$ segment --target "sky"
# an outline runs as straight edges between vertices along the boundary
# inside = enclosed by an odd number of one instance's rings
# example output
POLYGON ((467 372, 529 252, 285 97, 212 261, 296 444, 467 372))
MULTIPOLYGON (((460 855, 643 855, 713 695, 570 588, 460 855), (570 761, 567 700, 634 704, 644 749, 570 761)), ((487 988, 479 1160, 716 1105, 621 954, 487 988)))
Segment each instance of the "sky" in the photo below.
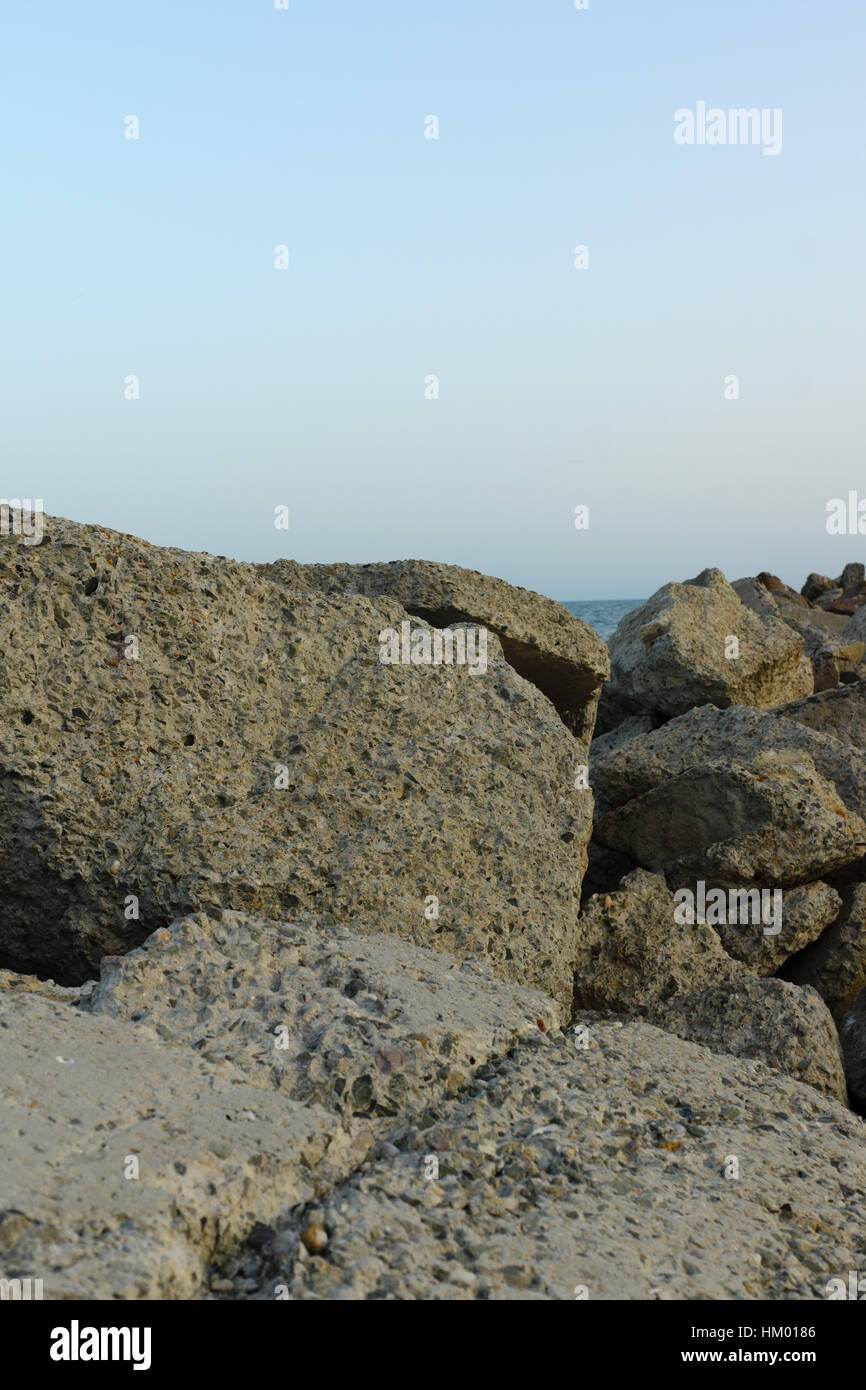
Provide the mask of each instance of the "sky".
POLYGON ((154 542, 250 560, 353 561, 424 558, 468 566, 565 600, 642 596, 713 564, 733 579, 767 569, 799 587, 811 569, 836 576, 848 560, 866 559, 866 536, 827 534, 827 502, 855 490, 864 499, 864 70, 866 19, 860 0, 655 3, 643 0, 435 0, 236 0, 150 0, 145 4, 44 2, 5 8, 0 25, 0 493, 43 500, 44 511, 129 532, 154 542), (759 143, 677 143, 675 131, 700 104, 781 112, 781 150, 759 143), (288 508, 289 529, 276 528, 277 508, 288 508))

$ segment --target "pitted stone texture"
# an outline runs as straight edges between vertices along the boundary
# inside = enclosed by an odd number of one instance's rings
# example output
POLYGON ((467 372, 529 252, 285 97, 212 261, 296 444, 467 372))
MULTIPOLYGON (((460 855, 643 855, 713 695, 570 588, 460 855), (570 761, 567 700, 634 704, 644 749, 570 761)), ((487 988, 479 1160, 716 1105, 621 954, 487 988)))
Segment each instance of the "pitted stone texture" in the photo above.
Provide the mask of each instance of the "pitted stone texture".
POLYGON ((642 607, 625 615, 610 640, 611 682, 615 692, 643 708, 674 716, 709 702, 720 707, 740 704, 766 708, 813 692, 811 665, 803 653, 803 639, 782 621, 764 621, 745 607, 719 570, 708 570, 689 583, 665 584, 642 607), (738 638, 739 648, 735 660, 730 655, 730 638, 738 638))
POLYGON ((745 974, 733 982, 714 986, 655 1006, 650 1013, 651 1022, 680 1037, 706 1046, 714 1052, 754 1059, 843 1102, 848 1103, 838 1032, 826 1005, 814 988, 800 987, 778 979, 758 979, 745 974))
POLYGON ((671 887, 693 886, 698 879, 714 885, 772 885, 780 887, 807 882, 861 858, 866 842, 866 824, 842 806, 836 787, 820 776, 808 754, 786 750, 756 755, 749 767, 718 762, 690 768, 599 819, 594 832, 598 841, 652 871, 663 872, 671 887))
POLYGON ((590 1020, 587 1050, 559 1038, 521 1046, 511 1058, 483 1070, 463 1096, 432 1108, 422 1124, 395 1135, 392 1149, 335 1191, 320 1211, 330 1240, 323 1256, 307 1256, 298 1242, 309 1213, 281 1231, 259 1261, 259 1287, 251 1296, 271 1299, 280 1283, 298 1299, 567 1300, 583 1285, 590 1299, 824 1299, 829 1279, 863 1268, 866 1249, 862 1215, 866 1198, 866 1127, 838 1103, 753 1061, 726 1058, 640 1023, 619 1025, 590 1020), (439 1178, 425 1178, 431 1156, 439 1161, 439 1178), (739 1177, 725 1177, 737 1159, 739 1177))
POLYGON ((548 699, 504 661, 492 636, 485 675, 465 667, 391 666, 380 663, 378 633, 406 618, 395 600, 319 592, 298 565, 257 566, 157 547, 114 532, 46 517, 47 535, 37 547, 11 535, 0 539, 0 642, 7 657, 0 672, 0 694, 6 714, 0 734, 0 965, 74 984, 95 973, 103 955, 123 953, 180 915, 214 906, 281 919, 315 911, 430 944, 427 899, 440 899, 436 946, 487 960, 501 975, 569 999, 573 936, 592 815, 592 795, 574 789, 577 746, 548 699))
POLYGON ((563 720, 585 746, 591 740, 600 690, 610 668, 607 646, 595 631, 559 604, 543 596, 471 570, 427 561, 410 560, 359 565, 343 564, 304 566, 305 576, 331 596, 353 593, 397 599, 407 613, 417 615, 438 627, 461 622, 483 625, 498 635, 505 657, 516 671, 545 693, 560 713, 563 720))
POLYGON ((860 749, 866 748, 866 682, 862 681, 824 691, 803 700, 782 706, 776 713, 781 716, 833 737, 844 743, 860 749))
POLYGON ((101 980, 86 1007, 146 1026, 165 1041, 189 1045, 206 1061, 220 1067, 226 1061, 244 1073, 249 1083, 348 1115, 379 1117, 420 1111, 428 1100, 460 1090, 478 1066, 511 1050, 523 1036, 559 1028, 560 1006, 542 994, 498 981, 486 967, 412 946, 391 935, 363 935, 314 923, 277 924, 225 911, 218 922, 198 913, 163 929, 131 955, 103 962, 101 980))
MULTIPOLYGON (((799 722, 810 702, 806 702, 769 711, 734 708, 721 711, 709 705, 691 711, 591 762, 590 780, 600 813, 628 802, 692 768, 700 768, 712 764, 735 764, 751 767, 759 755, 768 753, 799 752, 810 758, 821 777, 836 787, 844 810, 866 820, 866 766, 851 744, 839 737, 799 722)), ((851 723, 856 735, 857 715, 853 713, 851 723)), ((840 735, 845 726, 840 721, 840 735)))
MULTIPOLYGON (((813 941, 838 917, 843 902, 838 892, 828 884, 818 881, 783 890, 781 894, 781 929, 776 933, 774 915, 774 889, 766 890, 770 896, 759 901, 752 898, 745 913, 727 911, 728 920, 712 924, 727 952, 759 976, 771 975, 793 956, 813 941), (770 920, 764 921, 765 902, 770 920), (743 915, 747 920, 738 920, 743 915)), ((753 894, 762 890, 745 890, 753 894)))
POLYGON ((745 968, 727 955, 715 930, 704 923, 681 925, 676 922, 674 897, 663 876, 638 870, 626 876, 617 891, 591 897, 582 910, 578 950, 575 962, 575 1005, 580 1008, 625 1012, 637 1005, 649 1005, 714 984, 739 978, 745 968))
POLYGON ((0 994, 0 1187, 0 1260, 4 1278, 43 1278, 45 1299, 188 1299, 200 1295, 210 1264, 224 1259, 258 1221, 268 1221, 297 1204, 308 1203, 352 1171, 366 1156, 372 1136, 356 1123, 247 1085, 241 1073, 218 1075, 186 1048, 167 1047, 114 1019, 91 1017, 68 1005, 26 993, 0 994))

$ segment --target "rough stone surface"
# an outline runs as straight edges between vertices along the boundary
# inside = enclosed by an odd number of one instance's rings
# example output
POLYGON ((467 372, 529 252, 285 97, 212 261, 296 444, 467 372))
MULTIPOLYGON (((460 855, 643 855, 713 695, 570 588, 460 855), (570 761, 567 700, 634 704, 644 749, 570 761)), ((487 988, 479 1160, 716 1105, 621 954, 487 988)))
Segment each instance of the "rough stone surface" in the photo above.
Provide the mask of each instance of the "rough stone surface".
POLYGON ((823 1299, 829 1280, 862 1268, 866 1249, 862 1215, 866 1198, 866 1130, 861 1120, 831 1099, 754 1061, 720 1057, 642 1023, 617 1024, 590 1020, 585 1051, 567 1039, 543 1037, 481 1073, 462 1096, 431 1108, 422 1121, 395 1134, 390 1150, 337 1189, 319 1211, 330 1239, 325 1257, 308 1257, 299 1240, 311 1217, 306 1210, 248 1258, 253 1297, 272 1299, 281 1285, 297 1299, 573 1300, 581 1285, 590 1299, 823 1299), (429 1156, 439 1159, 439 1178, 424 1178, 429 1156))
POLYGON ((652 715, 645 713, 630 716, 613 729, 593 740, 590 749, 590 766, 594 759, 600 757, 634 739, 654 730, 659 723, 652 715))
POLYGON ((679 887, 700 879, 710 884, 775 885, 780 887, 808 882, 861 857, 866 840, 866 826, 859 816, 845 810, 835 786, 820 776, 806 753, 784 750, 754 755, 750 766, 718 762, 691 767, 598 819, 594 835, 605 847, 624 853, 646 869, 663 872, 671 886, 679 887))
POLYGON ((834 598, 828 611, 844 615, 854 615, 866 602, 866 583, 861 580, 843 588, 842 593, 834 598))
MULTIPOLYGON (((688 713, 592 762, 590 780, 600 811, 616 808, 690 769, 714 764, 750 766, 760 754, 790 751, 802 753, 811 759, 821 777, 835 786, 846 812, 866 819, 866 770, 850 744, 831 734, 805 725, 805 719, 833 719, 834 715, 819 713, 833 706, 805 701, 770 711, 743 709, 720 710, 707 706, 688 713)), ((852 702, 852 727, 859 728, 858 703, 852 702)), ((839 708, 839 733, 843 731, 841 704, 839 708)))
MULTIPOLYGON (((546 697, 503 659, 492 636, 488 668, 382 665, 377 634, 407 617, 394 600, 321 592, 298 565, 257 566, 162 548, 107 530, 46 517, 46 538, 36 547, 13 535, 0 539, 0 641, 9 658, 0 669, 0 695, 6 716, 0 734, 0 965, 74 984, 97 971, 102 955, 122 953, 180 915, 221 906, 279 919, 308 912, 364 921, 370 930, 394 930, 424 945, 432 940, 424 909, 430 894, 440 899, 435 945, 487 961, 500 973, 568 1000, 572 943, 592 814, 591 795, 573 789, 581 750, 546 697)), ((600 639, 587 638, 586 718, 603 671, 600 639)), ((574 643, 570 658, 576 671, 584 627, 553 603, 574 643)))
POLYGON ((187 1048, 164 1047, 115 1019, 90 1017, 69 1005, 23 992, 0 995, 0 1171, 2 1175, 0 1254, 4 1278, 43 1278, 45 1299, 184 1299, 199 1296, 210 1267, 246 1238, 255 1221, 267 1221, 329 1189, 365 1158, 372 1136, 356 1123, 248 1085, 241 1074, 218 1075, 187 1048), (139 1161, 139 1177, 127 1177, 131 1157, 139 1161))
POLYGON ((854 585, 862 583, 866 580, 866 566, 861 562, 849 562, 844 568, 841 574, 835 581, 836 586, 840 587, 844 590, 854 585))
POLYGON ((485 966, 415 947, 392 935, 364 936, 341 927, 267 922, 226 911, 216 920, 199 913, 171 925, 126 957, 103 961, 100 982, 85 1005, 93 1012, 123 1018, 153 1030, 164 1041, 188 1045, 215 1067, 228 1062, 254 1085, 344 1114, 381 1117, 420 1109, 428 1100, 458 1090, 478 1066, 511 1050, 525 1035, 560 1027, 561 1009, 545 995, 498 981, 485 966))
POLYGON ((650 1021, 682 1038, 707 1046, 714 1052, 755 1059, 846 1103, 847 1097, 839 1038, 832 1016, 819 994, 809 986, 802 988, 779 979, 764 980, 745 975, 732 982, 718 985, 652 1007, 650 1021))
POLYGON ((776 712, 781 716, 836 738, 840 741, 861 749, 866 748, 866 682, 859 682, 808 697, 803 700, 784 705, 776 712))
POLYGON ((866 986, 866 883, 855 883, 841 888, 842 904, 839 914, 817 941, 807 946, 784 965, 780 973, 787 979, 802 985, 812 985, 824 999, 838 1020, 866 986))
POLYGON ((331 596, 352 593, 397 599, 407 612, 419 616, 438 627, 460 622, 483 625, 497 634, 506 658, 517 671, 546 694, 578 739, 587 744, 592 735, 600 689, 610 670, 606 645, 596 632, 557 603, 538 594, 470 570, 425 561, 409 560, 396 562, 360 565, 341 564, 304 566, 305 576, 331 596))
POLYGON ((837 587, 836 581, 812 571, 807 578, 801 590, 802 595, 811 602, 815 600, 822 594, 837 587))
MULTIPOLYGON (((756 927, 752 920, 745 924, 732 920, 712 924, 725 949, 731 956, 747 965, 757 976, 774 974, 784 962, 815 940, 838 916, 842 906, 842 899, 834 887, 820 880, 783 890, 781 902, 781 929, 776 933, 764 931, 763 926, 756 927)), ((771 909, 773 899, 768 899, 771 909)))
POLYGON ((719 570, 708 570, 689 583, 664 585, 642 607, 625 615, 610 640, 611 680, 617 692, 646 709, 674 716, 709 702, 721 707, 733 705, 771 706, 813 692, 811 665, 803 653, 803 640, 783 622, 765 622, 745 607, 719 570), (738 637, 740 653, 736 659, 725 657, 730 637, 738 637))
POLYGON ((676 924, 674 898, 663 877, 639 869, 626 876, 617 892, 596 895, 586 903, 581 914, 579 946, 575 962, 575 1003, 578 1008, 624 1012, 635 1005, 650 1004, 717 983, 735 979, 745 970, 726 953, 715 930, 703 922, 685 926, 676 924))

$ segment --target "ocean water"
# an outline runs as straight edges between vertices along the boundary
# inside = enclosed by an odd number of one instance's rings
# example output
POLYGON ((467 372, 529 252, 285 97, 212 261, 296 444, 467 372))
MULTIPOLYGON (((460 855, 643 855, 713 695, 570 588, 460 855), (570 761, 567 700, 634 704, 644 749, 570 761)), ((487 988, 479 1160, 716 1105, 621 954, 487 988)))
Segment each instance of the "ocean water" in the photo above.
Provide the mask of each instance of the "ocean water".
POLYGON ((570 612, 594 628, 605 641, 612 635, 622 617, 627 613, 640 606, 646 600, 642 599, 618 599, 606 600, 563 601, 563 606, 570 612))

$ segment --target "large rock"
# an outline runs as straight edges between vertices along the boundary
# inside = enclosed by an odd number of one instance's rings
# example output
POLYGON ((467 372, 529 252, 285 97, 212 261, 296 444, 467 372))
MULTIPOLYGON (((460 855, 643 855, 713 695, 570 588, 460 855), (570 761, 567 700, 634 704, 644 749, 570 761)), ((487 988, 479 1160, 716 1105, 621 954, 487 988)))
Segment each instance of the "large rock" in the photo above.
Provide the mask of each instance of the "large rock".
POLYGON ((776 712, 781 716, 833 737, 858 749, 866 749, 866 682, 861 681, 816 694, 803 700, 787 704, 776 712))
POLYGON ((649 1005, 714 984, 738 978, 745 970, 726 953, 715 930, 704 922, 683 926, 676 923, 674 898, 663 877, 638 869, 624 878, 618 890, 590 898, 582 910, 575 966, 575 1003, 578 1008, 624 1012, 638 1005, 649 1005))
POLYGON ((814 880, 861 857, 866 840, 866 822, 843 807, 836 786, 819 775, 810 756, 799 751, 781 750, 754 755, 748 766, 719 761, 691 767, 598 819, 594 836, 609 849, 625 854, 646 869, 664 873, 670 886, 679 887, 700 879, 711 885, 796 885, 814 880))
MULTIPOLYGON (((298 565, 257 566, 162 548, 100 528, 47 519, 43 544, 31 546, 15 535, 0 538, 0 641, 7 656, 0 672, 0 694, 6 715, 0 736, 0 965, 74 984, 96 972, 101 956, 126 952, 158 928, 193 910, 222 906, 277 919, 315 911, 486 960, 498 973, 569 999, 574 931, 592 813, 591 793, 575 788, 576 766, 587 758, 543 693, 505 662, 491 634, 486 668, 381 663, 379 633, 407 619, 397 602, 349 592, 326 595, 298 565)), ((587 636, 584 696, 573 695, 574 722, 585 695, 586 725, 604 664, 599 640, 587 636)), ((567 664, 577 683, 583 627, 552 603, 573 639, 567 664)), ((494 590, 505 605, 507 585, 494 590)))
POLYGON ((641 1299, 810 1300, 827 1298, 829 1280, 862 1268, 862 1224, 866 1193, 866 1131, 861 1120, 832 1099, 755 1061, 723 1057, 643 1023, 613 1024, 589 1019, 585 1049, 564 1038, 543 1035, 479 1074, 466 1091, 395 1133, 387 1154, 373 1159, 322 1203, 312 1204, 231 1261, 228 1276, 242 1272, 253 1286, 249 1297, 345 1300, 606 1300, 641 1299), (312 1221, 321 1223, 329 1242, 321 1254, 309 1255, 300 1239, 312 1221))
POLYGON ((785 978, 799 984, 813 986, 824 999, 837 1020, 850 1008, 861 991, 866 989, 866 883, 854 883, 842 888, 842 906, 835 919, 818 940, 807 946, 786 963, 780 972, 785 978))
POLYGON ((818 993, 810 987, 802 988, 779 979, 758 979, 745 974, 733 982, 718 985, 661 1003, 649 1011, 651 1021, 682 1038, 702 1044, 715 1052, 756 1059, 845 1103, 847 1096, 839 1038, 831 1013, 818 993))
POLYGON ((1 992, 0 997, 0 1172, 0 1261, 4 1278, 42 1278, 45 1299, 189 1299, 200 1295, 210 1267, 228 1256, 258 1222, 270 1222, 288 1209, 322 1195, 364 1160, 373 1136, 358 1123, 249 1085, 237 1068, 221 1076, 187 1048, 161 1046, 146 1033, 114 1019, 89 1017, 75 1008, 31 993, 1 992))
POLYGON ((855 697, 848 706, 827 696, 812 705, 808 700, 767 712, 736 708, 721 711, 710 706, 694 710, 592 762, 590 781, 601 812, 621 806, 689 770, 715 764, 750 767, 760 754, 786 752, 806 754, 824 781, 835 785, 842 809, 849 815, 866 819, 866 769, 843 734, 849 722, 855 739, 859 736, 861 706, 855 697), (824 720, 832 726, 835 719, 839 737, 818 726, 824 720))
POLYGON ((723 708, 732 705, 770 706, 813 692, 811 666, 803 651, 803 639, 782 622, 763 621, 743 604, 719 570, 706 570, 692 582, 666 584, 640 608, 625 615, 610 640, 612 686, 618 694, 648 710, 674 716, 708 702, 723 708), (738 650, 730 639, 737 638, 738 650))
POLYGON ((189 1046, 206 1062, 242 1071, 250 1084, 350 1116, 380 1117, 419 1110, 433 1099, 460 1090, 477 1067, 509 1052, 525 1035, 557 1029, 562 1021, 560 1008, 544 994, 499 982, 485 965, 418 948, 391 935, 364 936, 343 927, 269 922, 225 911, 216 919, 197 913, 161 930, 128 956, 103 960, 100 982, 83 1003, 92 1012, 122 1018, 155 1032, 162 1041, 189 1046))
MULTIPOLYGON (((349 593, 397 599, 407 613, 417 615, 438 628, 457 623, 481 624, 498 636, 506 660, 523 676, 546 694, 577 738, 586 744, 593 735, 596 708, 603 683, 610 671, 606 645, 594 630, 557 603, 538 594, 468 569, 425 561, 409 560, 361 565, 341 564, 304 566, 305 576, 332 597, 349 593)), ((282 561, 273 568, 279 573, 282 561)))

